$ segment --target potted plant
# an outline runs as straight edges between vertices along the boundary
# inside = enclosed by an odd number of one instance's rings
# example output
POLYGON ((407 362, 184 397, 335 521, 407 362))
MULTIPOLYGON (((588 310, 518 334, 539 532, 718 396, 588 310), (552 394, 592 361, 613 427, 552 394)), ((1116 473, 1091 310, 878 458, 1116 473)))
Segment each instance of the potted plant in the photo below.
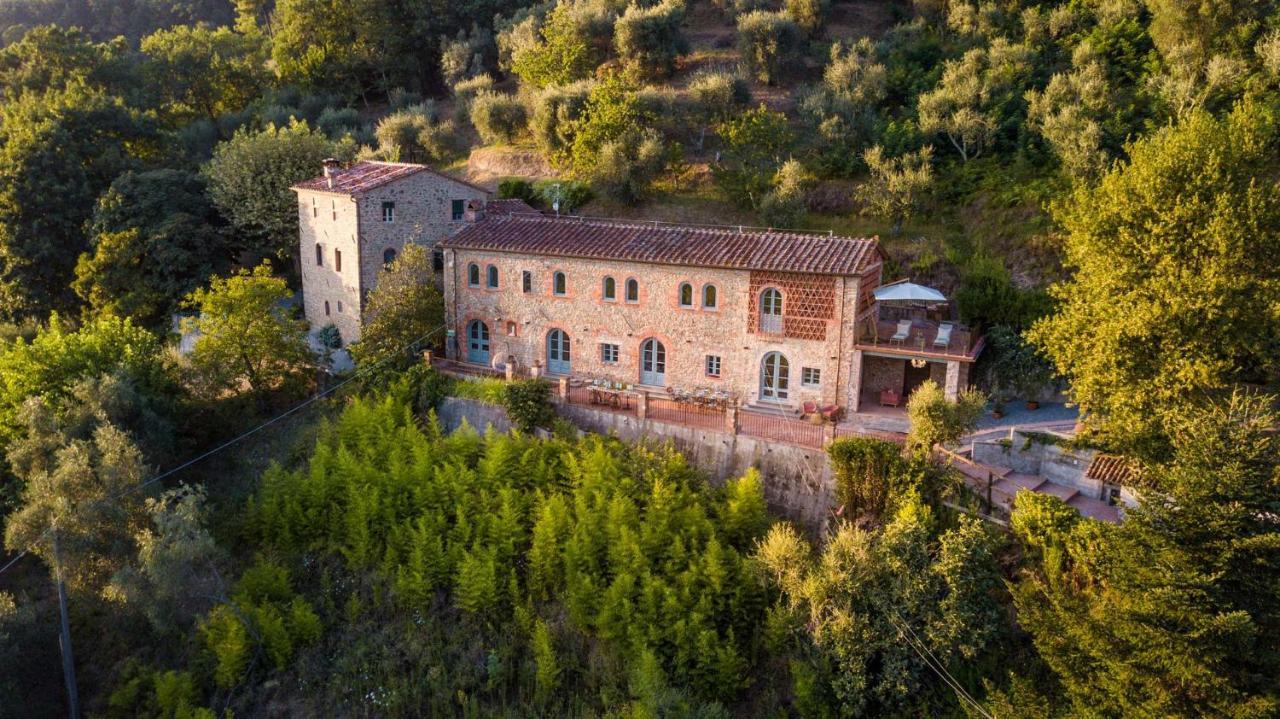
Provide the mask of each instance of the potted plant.
POLYGON ((1034 346, 1027 342, 1013 329, 1003 326, 992 327, 987 336, 996 355, 994 370, 1003 384, 1007 383, 1025 400, 1027 410, 1037 410, 1040 404, 1036 398, 1054 379, 1054 369, 1046 357, 1034 346))
POLYGON ((998 419, 1002 418, 1005 413, 1005 404, 1003 398, 997 397, 993 400, 992 407, 992 411, 991 411, 993 418, 998 419))

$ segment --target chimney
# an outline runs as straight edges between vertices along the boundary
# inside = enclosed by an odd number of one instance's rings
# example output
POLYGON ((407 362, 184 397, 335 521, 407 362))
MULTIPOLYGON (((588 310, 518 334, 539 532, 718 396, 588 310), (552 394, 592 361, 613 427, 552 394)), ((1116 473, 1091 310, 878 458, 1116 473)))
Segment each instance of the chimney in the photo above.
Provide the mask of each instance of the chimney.
POLYGON ((338 160, 334 158, 327 158, 322 161, 323 167, 323 176, 326 178, 328 187, 331 189, 335 186, 335 178, 340 169, 340 164, 338 160))
POLYGON ((485 202, 482 200, 469 200, 464 211, 464 221, 472 223, 485 219, 485 202))

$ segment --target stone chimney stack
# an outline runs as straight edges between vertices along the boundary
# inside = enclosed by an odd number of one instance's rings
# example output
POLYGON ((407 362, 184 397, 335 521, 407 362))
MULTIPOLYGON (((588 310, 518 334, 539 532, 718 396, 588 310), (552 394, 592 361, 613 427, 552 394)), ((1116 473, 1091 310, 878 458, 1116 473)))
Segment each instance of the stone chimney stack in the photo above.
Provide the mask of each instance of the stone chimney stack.
POLYGON ((330 189, 333 189, 335 182, 335 178, 340 169, 340 164, 338 160, 334 158, 327 158, 322 161, 323 167, 323 174, 327 181, 327 184, 330 189))
POLYGON ((482 200, 469 200, 464 211, 464 222, 473 223, 482 220, 485 216, 485 202, 482 200))

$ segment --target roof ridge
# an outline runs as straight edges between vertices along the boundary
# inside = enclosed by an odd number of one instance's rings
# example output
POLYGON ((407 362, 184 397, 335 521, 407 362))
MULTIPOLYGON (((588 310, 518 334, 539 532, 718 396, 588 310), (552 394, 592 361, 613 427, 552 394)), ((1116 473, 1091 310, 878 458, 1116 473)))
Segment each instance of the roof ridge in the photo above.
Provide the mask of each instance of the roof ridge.
POLYGON ((858 242, 875 241, 874 237, 856 237, 851 235, 837 234, 832 230, 808 230, 796 228, 781 228, 727 224, 682 223, 663 220, 644 220, 629 218, 614 218, 578 215, 549 215, 539 212, 522 212, 505 215, 499 219, 525 219, 557 223, 593 225, 642 229, 657 229, 661 230, 726 234, 777 236, 811 239, 825 239, 858 242))

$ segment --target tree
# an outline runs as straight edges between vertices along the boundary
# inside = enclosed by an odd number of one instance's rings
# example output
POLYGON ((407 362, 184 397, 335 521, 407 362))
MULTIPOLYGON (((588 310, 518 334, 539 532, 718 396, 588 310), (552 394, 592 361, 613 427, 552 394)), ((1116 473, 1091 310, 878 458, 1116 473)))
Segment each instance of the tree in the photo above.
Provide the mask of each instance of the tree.
POLYGON ((903 225, 911 219, 933 182, 932 159, 932 145, 897 157, 887 157, 880 146, 876 145, 866 151, 862 157, 870 172, 870 178, 858 185, 855 193, 860 202, 875 215, 892 222, 893 234, 899 233, 903 225))
POLYGON ((305 322, 291 317, 292 311, 286 303, 293 297, 284 280, 273 276, 265 263, 251 271, 243 270, 227 277, 214 278, 207 289, 198 289, 189 295, 185 304, 197 314, 182 321, 183 332, 196 336, 189 358, 196 383, 208 395, 236 394, 245 389, 254 394, 280 389, 285 382, 310 363, 311 355, 307 342, 305 322))
POLYGON ((9 320, 44 317, 50 310, 74 307, 74 294, 71 287, 76 258, 88 247, 83 227, 93 211, 95 200, 119 173, 135 165, 135 154, 146 154, 155 129, 142 115, 102 92, 76 83, 64 91, 50 91, 44 94, 28 93, 5 103, 0 121, 0 317, 9 320), (56 211, 50 207, 51 198, 57 198, 56 211))
POLYGON ((355 153, 350 143, 334 143, 321 133, 311 129, 305 121, 294 120, 286 127, 269 126, 258 133, 241 128, 229 141, 219 144, 203 172, 208 181, 210 197, 228 219, 235 232, 238 247, 261 257, 272 257, 286 262, 292 257, 296 268, 299 236, 297 200, 290 188, 295 184, 316 175, 324 159, 334 157, 345 161, 355 153))
POLYGON ((651 129, 641 131, 633 129, 614 139, 604 142, 600 147, 590 175, 591 185, 601 193, 612 198, 628 202, 638 201, 646 195, 654 179, 660 174, 667 164, 667 153, 660 133, 651 129))
POLYGON ((223 221, 205 194, 205 182, 198 176, 176 170, 158 170, 140 173, 128 172, 116 179, 98 202, 89 228, 91 249, 80 257, 76 267, 75 291, 94 312, 104 312, 135 318, 140 324, 163 332, 169 329, 170 317, 183 297, 227 266, 230 258, 223 221))
POLYGON ((1098 716, 1255 717, 1271 715, 1280 705, 1280 693, 1273 679, 1280 671, 1280 612, 1274 598, 1280 590, 1280 533, 1271 518, 1277 510, 1276 479, 1280 474, 1280 447, 1274 434, 1273 398, 1237 394, 1208 406, 1194 408, 1171 423, 1172 452, 1144 469, 1139 503, 1118 526, 1105 526, 1078 516, 1055 499, 1020 492, 1012 515, 1017 536, 1036 556, 1013 591, 1020 620, 1073 704, 1098 716), (1028 524, 1021 515, 1037 512, 1041 503, 1058 506, 1058 520, 1028 524))
POLYGON ((910 426, 906 445, 917 455, 928 456, 936 445, 945 445, 955 443, 973 429, 986 404, 986 396, 974 389, 963 389, 954 401, 947 398, 942 389, 930 379, 919 386, 908 399, 907 410, 910 426))
POLYGON ((244 35, 225 27, 189 26, 182 25, 157 32, 143 39, 140 49, 150 58, 145 71, 150 87, 157 93, 161 112, 179 121, 201 118, 215 121, 222 115, 239 111, 260 96, 269 83, 264 39, 256 34, 244 35))
POLYGON ((391 161, 418 162, 439 162, 454 156, 457 151, 454 124, 450 121, 442 121, 437 117, 433 107, 423 104, 410 107, 388 114, 379 121, 375 133, 382 156, 391 161))
POLYGON ((750 101, 750 90, 743 79, 729 72, 712 70, 699 72, 690 79, 687 89, 692 111, 700 125, 697 146, 699 152, 703 151, 706 131, 716 124, 728 119, 730 115, 746 106, 750 101))
POLYGON ((919 128, 926 134, 944 134, 965 162, 983 153, 993 141, 1004 119, 1011 111, 1008 106, 1019 99, 1029 70, 1029 52, 1024 46, 1011 44, 1003 38, 997 38, 989 46, 970 49, 960 59, 947 61, 942 77, 935 89, 918 97, 919 128))
POLYGON ((829 5, 829 0, 784 0, 783 7, 788 16, 806 33, 811 36, 816 34, 821 30, 829 5))
POLYGON ((665 0, 659 4, 648 7, 629 5, 624 13, 617 20, 614 31, 614 43, 627 75, 638 82, 669 77, 674 71, 677 57, 688 51, 688 42, 681 30, 685 9, 683 0, 665 0))
POLYGON ((59 436, 51 409, 40 399, 32 399, 25 408, 25 419, 34 431, 50 433, 49 444, 54 449, 48 462, 32 463, 21 479, 24 484, 19 509, 10 516, 5 527, 5 544, 8 551, 15 552, 29 547, 53 569, 55 562, 52 539, 57 538, 63 574, 70 590, 92 596, 104 586, 112 573, 122 566, 132 547, 132 539, 144 520, 142 494, 135 491, 148 474, 139 450, 125 433, 107 422, 98 426, 89 439, 68 439, 59 436))
POLYGON ((1071 176, 1089 179, 1095 177, 1105 165, 1109 157, 1103 148, 1104 137, 1101 121, 1111 99, 1104 65, 1089 43, 1085 41, 1073 51, 1072 72, 1055 74, 1042 92, 1029 91, 1027 95, 1029 120, 1051 146, 1065 169, 1071 176))
POLYGON ((660 138, 655 132, 642 130, 653 118, 641 105, 632 87, 616 74, 612 74, 589 90, 578 119, 572 121, 568 133, 572 138, 569 160, 575 174, 599 183, 600 187, 620 197, 629 199, 642 193, 650 181, 665 165, 665 157, 660 138))
POLYGON ((801 41, 800 30, 794 21, 784 12, 770 12, 763 10, 755 10, 739 17, 737 24, 739 51, 750 74, 762 83, 775 84, 795 60, 801 41))
MULTIPOLYGON (((608 46, 597 44, 599 39, 611 38, 615 15, 606 2, 587 0, 576 2, 565 0, 556 3, 553 9, 547 14, 538 31, 539 41, 522 43, 512 48, 510 55, 510 67, 523 81, 536 87, 566 84, 589 77, 603 59, 608 46)), ((531 16, 527 21, 538 27, 536 17, 531 16)))
POLYGON ((841 508, 841 516, 853 522, 865 517, 875 519, 892 515, 900 501, 910 496, 919 483, 918 475, 902 455, 901 449, 896 443, 870 438, 850 437, 837 440, 827 447, 827 451, 835 478, 836 500, 841 508))
POLYGON ((8 100, 14 100, 25 92, 40 94, 50 90, 64 91, 74 84, 103 90, 112 95, 132 97, 139 92, 141 82, 130 60, 128 44, 121 38, 96 44, 89 35, 79 28, 42 25, 25 33, 20 40, 7 45, 0 52, 0 90, 8 100))
POLYGON ((509 144, 526 129, 526 113, 524 105, 515 97, 504 94, 491 92, 478 95, 470 103, 470 120, 485 143, 492 144, 509 144))
POLYGON ((743 206, 756 209, 770 190, 774 176, 792 142, 792 134, 786 116, 763 105, 728 119, 717 126, 717 133, 726 146, 719 161, 712 168, 716 182, 730 199, 743 206))
POLYGON ((779 168, 772 179, 773 188, 764 197, 760 204, 760 215, 770 227, 793 228, 799 225, 807 209, 807 194, 815 182, 815 178, 801 162, 789 158, 779 168))
POLYGON ((352 346, 351 353, 361 368, 385 364, 388 370, 401 369, 414 360, 416 348, 441 346, 440 335, 428 336, 444 324, 444 301, 436 285, 430 252, 422 246, 411 244, 405 246, 393 262, 381 272, 375 287, 368 297, 363 316, 363 329, 360 341, 352 346))
POLYGON ((1164 420, 1202 398, 1244 383, 1272 385, 1280 378, 1280 356, 1272 350, 1280 340, 1280 208, 1280 200, 1268 188, 1277 178, 1273 159, 1280 140, 1280 118, 1274 108, 1245 103, 1221 120, 1200 112, 1131 145, 1129 163, 1108 171, 1097 187, 1079 188, 1054 211, 1066 231, 1066 264, 1075 271, 1072 278, 1051 288, 1060 310, 1033 326, 1029 339, 1041 346, 1070 384, 1072 397, 1116 444, 1153 457, 1164 444, 1164 420))

